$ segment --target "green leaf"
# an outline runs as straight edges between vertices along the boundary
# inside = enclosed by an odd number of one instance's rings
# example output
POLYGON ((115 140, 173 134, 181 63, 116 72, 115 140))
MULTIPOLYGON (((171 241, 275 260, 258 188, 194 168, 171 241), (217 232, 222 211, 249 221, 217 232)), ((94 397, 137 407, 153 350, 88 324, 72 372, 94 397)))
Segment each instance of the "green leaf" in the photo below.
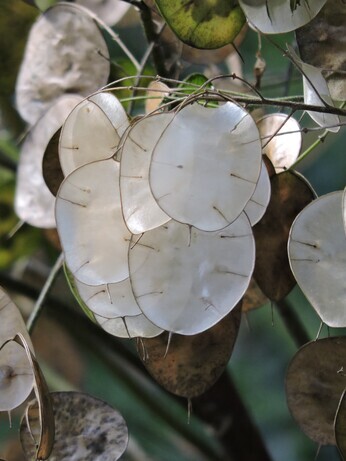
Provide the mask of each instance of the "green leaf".
POLYGON ((235 6, 228 0, 156 0, 156 3, 161 13, 176 35, 185 43, 193 47, 204 49, 213 49, 218 48, 232 42, 238 34, 245 22, 245 17, 243 12, 239 6, 235 6))

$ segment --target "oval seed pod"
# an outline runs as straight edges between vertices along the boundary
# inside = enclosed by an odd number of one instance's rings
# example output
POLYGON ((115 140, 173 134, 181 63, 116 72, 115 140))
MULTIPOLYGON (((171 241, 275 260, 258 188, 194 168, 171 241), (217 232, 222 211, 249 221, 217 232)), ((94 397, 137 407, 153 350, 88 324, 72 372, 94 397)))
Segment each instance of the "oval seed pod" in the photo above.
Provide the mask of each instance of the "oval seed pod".
POLYGON ((129 252, 129 262, 130 278, 134 295, 141 310, 149 320, 164 330, 187 335, 200 333, 213 326, 231 311, 240 300, 247 288, 253 271, 255 252, 253 237, 249 221, 244 213, 225 230, 214 232, 204 232, 176 222, 172 220, 160 227, 147 232, 138 240, 133 239, 129 252))
POLYGON ((271 198, 265 214, 259 223, 254 226, 253 229, 256 245, 256 260, 254 273, 254 277, 260 288, 267 297, 273 301, 279 301, 285 297, 291 290, 294 286, 296 282, 289 265, 287 250, 287 244, 289 232, 292 223, 301 210, 315 198, 315 194, 310 185, 301 175, 290 170, 271 177, 271 198))
MULTIPOLYGON (((126 424, 119 412, 104 402, 89 395, 77 392, 55 392, 50 394, 53 406, 55 422, 55 443, 48 461, 68 461, 72 459, 76 461, 116 461, 121 457, 127 447, 128 439, 128 433, 126 424)), ((35 459, 35 443, 37 439, 40 424, 37 415, 37 401, 33 401, 29 406, 27 412, 27 417, 22 419, 20 430, 20 436, 23 449, 28 459, 35 459)))
POLYGON ((259 134, 255 123, 249 113, 236 104, 228 102, 217 108, 209 108, 196 104, 189 105, 178 111, 159 139, 155 147, 151 161, 149 180, 152 192, 159 206, 170 216, 177 221, 188 224, 205 231, 214 231, 224 228, 237 218, 244 209, 254 192, 260 176, 262 155, 259 134))
POLYGON ((303 209, 293 223, 290 232, 288 244, 289 261, 292 271, 297 282, 311 304, 324 323, 332 327, 346 327, 346 314, 345 310, 346 298, 345 284, 346 276, 346 243, 341 208, 343 191, 338 191, 320 197, 303 209))
POLYGON ((16 106, 23 119, 32 125, 37 121, 60 96, 66 93, 73 93, 87 96, 107 83, 110 67, 108 50, 104 38, 92 17, 83 9, 74 4, 58 3, 44 12, 38 19, 31 29, 16 85, 16 106))
POLYGON ((346 376, 344 371, 346 351, 346 337, 330 337, 308 343, 298 350, 289 365, 286 377, 286 394, 288 406, 292 415, 304 433, 317 443, 323 445, 335 445, 334 421, 341 396, 346 386, 346 376))
POLYGON ((34 380, 33 371, 26 354, 25 350, 18 344, 12 340, 18 333, 22 334, 32 351, 33 347, 23 319, 18 309, 5 292, 0 287, 0 411, 9 411, 23 403, 29 395, 33 388, 34 380))
POLYGON ((196 335, 188 336, 174 334, 170 337, 170 333, 164 333, 152 339, 143 339, 137 343, 137 350, 142 361, 147 370, 160 385, 173 394, 188 398, 194 398, 206 392, 218 379, 224 371, 232 353, 239 329, 241 317, 241 302, 235 309, 210 329, 196 335))

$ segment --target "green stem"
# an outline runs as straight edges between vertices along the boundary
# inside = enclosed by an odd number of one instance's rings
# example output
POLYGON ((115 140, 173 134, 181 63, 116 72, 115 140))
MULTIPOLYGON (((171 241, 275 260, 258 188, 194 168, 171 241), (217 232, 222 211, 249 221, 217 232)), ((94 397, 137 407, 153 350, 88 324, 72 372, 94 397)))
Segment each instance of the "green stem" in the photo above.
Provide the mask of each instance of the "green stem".
POLYGON ((32 311, 27 322, 27 328, 29 333, 32 333, 34 327, 39 317, 48 294, 59 271, 62 266, 64 259, 63 253, 61 253, 57 259, 54 265, 51 270, 49 275, 43 287, 32 311))
MULTIPOLYGON (((326 129, 318 138, 315 142, 308 147, 298 158, 294 164, 289 168, 293 169, 305 158, 321 143, 323 143, 329 133, 329 129, 326 129)), ((344 102, 340 105, 340 109, 344 108, 346 104, 346 102, 344 102)))

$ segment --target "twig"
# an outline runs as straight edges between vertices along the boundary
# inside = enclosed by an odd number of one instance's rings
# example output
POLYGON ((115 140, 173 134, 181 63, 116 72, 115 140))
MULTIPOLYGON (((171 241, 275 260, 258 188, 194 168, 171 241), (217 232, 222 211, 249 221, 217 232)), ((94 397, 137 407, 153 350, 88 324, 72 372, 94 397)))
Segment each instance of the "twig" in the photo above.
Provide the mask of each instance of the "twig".
POLYGON ((54 281, 59 271, 62 266, 64 259, 63 253, 61 253, 57 259, 54 265, 51 270, 49 275, 43 287, 32 311, 27 322, 27 328, 30 334, 32 332, 34 327, 38 319, 43 306, 46 300, 48 293, 51 288, 54 281))

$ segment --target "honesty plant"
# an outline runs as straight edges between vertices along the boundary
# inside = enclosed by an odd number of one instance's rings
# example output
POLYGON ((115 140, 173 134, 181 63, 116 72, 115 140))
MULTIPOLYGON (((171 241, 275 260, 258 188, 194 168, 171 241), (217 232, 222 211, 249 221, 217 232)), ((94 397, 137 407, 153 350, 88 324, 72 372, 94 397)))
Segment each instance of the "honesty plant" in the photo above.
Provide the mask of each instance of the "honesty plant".
MULTIPOLYGON (((190 399, 201 395, 214 385, 229 361, 238 333, 241 314, 270 301, 280 304, 297 283, 323 322, 332 327, 345 327, 346 189, 318 197, 306 179, 293 168, 329 133, 339 132, 345 112, 333 99, 345 100, 342 84, 345 78, 339 76, 337 89, 326 76, 343 68, 330 69, 303 53, 302 60, 289 44, 281 51, 301 78, 303 95, 297 99, 264 97, 261 86, 265 67, 261 52, 262 35, 284 33, 304 26, 303 37, 312 20, 329 17, 330 0, 264 0, 214 1, 152 0, 91 2, 79 0, 74 3, 58 1, 39 16, 30 33, 16 87, 16 107, 30 129, 22 145, 17 178, 15 210, 21 220, 39 228, 57 228, 67 277, 72 291, 89 318, 109 334, 123 338, 137 338, 138 355, 151 375, 170 392, 190 399), (210 64, 206 69, 212 77, 196 74, 180 80, 185 73, 184 60, 217 64, 246 32, 247 24, 259 34, 255 85, 243 78, 241 61, 237 60, 238 71, 221 77, 210 64), (140 63, 108 25, 116 22, 128 11, 131 2, 139 9, 150 43, 140 63), (122 77, 109 84, 112 52, 104 38, 107 34, 128 58, 137 75, 129 77, 127 65, 115 64, 122 77), (161 76, 148 76, 147 60, 152 53, 161 76), (306 147, 305 132, 325 131, 311 146, 306 147), (208 58, 194 48, 217 51, 220 55, 208 58)), ((3 293, 0 308, 0 410, 8 411, 25 401, 34 386, 37 400, 29 403, 21 425, 21 439, 27 459, 69 460, 113 461, 121 457, 127 445, 127 429, 122 417, 105 403, 79 393, 49 393, 23 322, 10 299, 3 293)), ((294 357, 287 371, 286 392, 289 409, 305 433, 319 444, 337 444, 345 457, 343 345, 343 337, 323 339, 303 346, 294 357)))

